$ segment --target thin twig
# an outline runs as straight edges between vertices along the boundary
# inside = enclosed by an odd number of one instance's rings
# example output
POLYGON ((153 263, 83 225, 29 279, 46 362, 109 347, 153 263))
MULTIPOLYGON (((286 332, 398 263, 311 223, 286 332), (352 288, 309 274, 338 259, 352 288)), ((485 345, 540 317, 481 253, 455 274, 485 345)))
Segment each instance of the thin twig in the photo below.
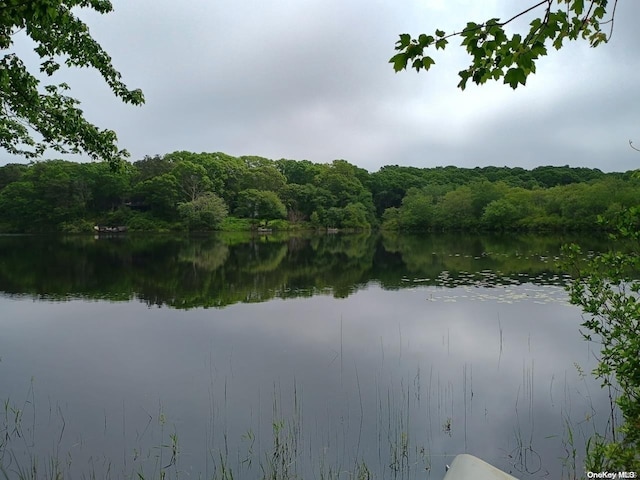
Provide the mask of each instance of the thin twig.
POLYGON ((618 4, 618 0, 615 0, 614 5, 612 12, 612 15, 610 21, 611 25, 610 32, 609 36, 607 40, 608 41, 611 39, 613 31, 614 26, 614 22, 617 4, 618 4))
POLYGON ((582 30, 589 19, 589 18, 595 2, 595 0, 592 0, 588 10, 585 16, 579 29, 577 33, 581 31, 582 30))
POLYGON ((539 3, 517 14, 508 20, 504 22, 500 23, 498 23, 499 26, 503 26, 509 23, 519 17, 540 6, 545 3, 549 3, 549 8, 548 6, 549 10, 551 5, 551 0, 544 0, 539 3))
MULTIPOLYGON (((527 37, 527 40, 523 43, 526 45, 531 45, 536 43, 542 32, 542 28, 548 25, 549 18, 550 12, 552 5, 552 0, 548 0, 548 5, 546 8, 545 15, 543 20, 532 38, 527 37)), ((531 32, 529 36, 532 36, 531 32)))
MULTIPOLYGON (((549 6, 547 9, 547 14, 551 6, 551 0, 543 0, 537 4, 519 13, 507 20, 508 21, 496 23, 497 26, 504 26, 511 22, 517 18, 542 5, 549 2, 549 6)), ((486 27, 486 23, 484 23, 475 26, 475 27, 452 33, 441 37, 441 39, 446 39, 455 36, 463 34, 461 33, 469 32, 481 29, 486 27)))

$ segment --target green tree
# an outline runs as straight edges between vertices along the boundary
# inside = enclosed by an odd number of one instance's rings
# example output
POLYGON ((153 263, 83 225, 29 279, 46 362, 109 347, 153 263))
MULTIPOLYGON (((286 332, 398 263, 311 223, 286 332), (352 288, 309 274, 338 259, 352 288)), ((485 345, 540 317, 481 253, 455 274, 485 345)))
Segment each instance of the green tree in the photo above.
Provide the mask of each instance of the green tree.
POLYGON ((124 163, 118 171, 113 171, 108 164, 104 163, 84 164, 91 190, 91 204, 92 210, 96 213, 113 210, 123 205, 130 194, 131 184, 131 178, 135 169, 130 163, 124 163))
POLYGON ((189 202, 182 203, 178 205, 178 212, 190 230, 214 230, 219 229, 228 212, 227 206, 221 198, 212 193, 208 192, 189 202))
POLYGON ((40 71, 50 78, 60 69, 62 63, 69 67, 92 68, 98 71, 116 96, 126 103, 140 105, 145 101, 140 89, 130 90, 121 80, 121 74, 113 67, 110 55, 91 37, 88 26, 76 16, 72 8, 89 8, 103 15, 113 10, 109 0, 7 0, 0 7, 0 47, 5 53, 0 59, 0 87, 2 107, 0 114, 0 146, 10 153, 32 158, 39 156, 48 148, 65 153, 76 153, 85 152, 95 159, 105 160, 116 166, 129 153, 118 148, 116 134, 111 130, 100 129, 85 119, 78 100, 67 95, 70 86, 64 83, 43 85, 38 77, 27 69, 24 63, 12 49, 16 32, 23 31, 35 42, 34 50, 40 59, 40 71), (42 138, 37 140, 32 136, 33 130, 42 138))
POLYGON ((283 189, 287 182, 286 177, 272 164, 263 164, 248 168, 240 179, 239 184, 239 188, 243 190, 251 188, 259 190, 272 191, 278 193, 283 189))
MULTIPOLYGON (((320 188, 326 189, 333 195, 337 203, 333 206, 343 207, 350 203, 360 201, 364 204, 367 200, 366 196, 371 197, 371 193, 365 189, 362 183, 355 175, 355 168, 344 161, 335 161, 330 165, 324 165, 322 172, 315 177, 314 184, 320 188)), ((367 201, 372 204, 372 200, 370 197, 367 201)))
POLYGON ((247 165, 241 158, 235 157, 219 152, 205 155, 207 155, 204 165, 210 178, 214 184, 214 192, 223 197, 232 210, 234 209, 237 195, 242 190, 241 183, 245 173, 248 169, 247 165), (218 188, 221 181, 222 185, 218 188))
POLYGON ((174 166, 171 161, 167 158, 168 156, 161 157, 160 155, 146 156, 144 158, 133 163, 135 171, 135 182, 141 182, 160 175, 170 172, 174 166))
MULTIPOLYGON (((206 153, 195 153, 187 151, 176 151, 163 156, 162 159, 169 164, 172 168, 176 168, 182 163, 186 161, 193 165, 204 168, 204 173, 208 177, 207 188, 219 195, 222 195, 224 189, 225 177, 217 166, 218 154, 206 153)), ((203 173, 198 171, 198 176, 202 177, 203 173)))
MULTIPOLYGON (((516 218, 512 219, 513 223, 510 228, 529 230, 561 230, 570 229, 570 227, 564 223, 559 209, 555 210, 548 190, 539 188, 529 189, 518 187, 511 187, 505 192, 504 196, 498 202, 503 200, 512 206, 517 213, 516 218)), ((501 217, 504 221, 509 214, 510 207, 494 209, 489 204, 485 209, 485 213, 488 217, 483 216, 483 222, 490 218, 499 222, 501 217)))
POLYGON ((321 206, 326 205, 332 205, 336 202, 331 194, 327 191, 310 184, 304 184, 290 183, 285 186, 280 195, 286 207, 289 220, 294 222, 307 219, 321 206))
POLYGON ((387 209, 391 207, 400 207, 407 190, 412 187, 421 187, 426 186, 427 180, 424 175, 424 170, 413 167, 409 167, 393 165, 393 166, 382 166, 379 171, 371 174, 371 190, 377 214, 380 215, 387 209))
POLYGON ((509 230, 517 228, 517 222, 521 217, 521 212, 518 207, 505 198, 494 200, 485 207, 481 220, 482 224, 486 227, 493 230, 509 230))
POLYGON ((420 230, 424 231, 433 229, 434 219, 434 206, 433 197, 422 190, 415 188, 411 188, 407 193, 402 202, 402 205, 399 210, 399 216, 398 221, 400 228, 410 230, 420 230))
POLYGON ((1 231, 16 232, 29 232, 35 230, 34 221, 37 221, 37 214, 39 214, 40 203, 37 199, 36 192, 33 183, 29 181, 18 181, 10 184, 0 191, 0 227, 1 231))
POLYGON ((331 207, 325 212, 324 217, 324 223, 327 227, 332 228, 339 228, 342 224, 344 217, 344 209, 339 207, 331 207))
POLYGON ((611 193, 609 197, 597 198, 595 190, 591 185, 581 183, 577 184, 573 184, 562 187, 555 187, 554 189, 560 197, 561 207, 561 215, 566 223, 576 225, 574 226, 583 228, 596 225, 598 215, 605 212, 610 199, 611 193))
POLYGON ((443 227, 449 229, 454 229, 458 228, 465 229, 470 229, 476 227, 478 223, 478 218, 474 214, 474 197, 472 189, 468 186, 461 186, 455 190, 448 192, 438 205, 437 212, 438 223, 443 227))
POLYGON ((27 167, 21 179, 8 185, 0 192, 4 198, 0 204, 2 211, 1 217, 7 220, 11 231, 43 232, 60 230, 65 224, 69 225, 83 218, 87 212, 87 208, 92 197, 91 181, 86 172, 85 165, 61 160, 53 160, 34 164, 27 167))
POLYGON ((28 167, 22 164, 7 164, 7 165, 0 167, 0 191, 9 184, 20 180, 24 174, 28 167))
POLYGON ((275 192, 252 189, 242 190, 238 195, 237 206, 234 213, 239 216, 249 218, 260 221, 261 219, 267 225, 269 220, 284 218, 286 215, 286 208, 275 192))
POLYGON ((41 225, 41 229, 51 231, 63 223, 78 220, 86 213, 87 204, 91 199, 91 186, 87 175, 83 175, 84 165, 74 162, 59 160, 48 161, 36 163, 30 166, 27 176, 33 183, 36 193, 42 207, 38 216, 41 225))
POLYGON ((182 199, 187 202, 194 201, 206 192, 211 190, 212 184, 204 167, 187 160, 183 160, 178 163, 171 173, 176 179, 181 190, 182 199))
POLYGON ((175 217, 177 205, 182 197, 180 185, 174 175, 167 173, 149 179, 136 185, 134 189, 134 196, 135 200, 150 208, 152 213, 160 218, 171 219, 175 217))
POLYGON ((400 230, 400 209, 396 207, 388 207, 384 212, 382 217, 382 221, 381 228, 385 230, 400 230))
POLYGON ((223 169, 218 157, 216 154, 208 153, 201 153, 192 161, 201 165, 205 168, 208 177, 211 182, 211 190, 221 197, 225 191, 228 178, 227 172, 223 169))
POLYGON ((548 44, 559 50, 565 40, 585 39, 593 48, 607 41, 612 31, 605 33, 604 28, 612 29, 616 1, 611 6, 609 0, 543 0, 503 21, 498 18, 492 18, 482 23, 469 22, 459 31, 448 33, 437 28, 433 35, 422 33, 415 39, 408 33, 401 34, 394 49, 399 52, 390 59, 396 72, 413 67, 416 71, 429 70, 436 61, 424 51, 430 49, 446 49, 451 37, 460 36, 467 52, 472 58, 470 65, 459 73, 460 79, 458 87, 464 90, 469 80, 481 85, 490 80, 502 80, 514 89, 525 84, 528 76, 536 71, 536 63, 539 58, 546 55, 548 44), (535 16, 530 22, 528 31, 516 32, 510 35, 504 28, 513 21, 529 14, 535 16))
POLYGON ((363 181, 369 184, 369 175, 367 171, 356 167, 343 160, 336 160, 330 165, 322 165, 322 171, 314 178, 314 183, 318 188, 329 192, 330 196, 325 196, 326 199, 334 199, 334 204, 321 205, 327 210, 332 207, 343 208, 352 203, 359 203, 363 205, 367 212, 367 222, 371 224, 376 224, 375 209, 373 202, 373 198, 370 190, 364 186, 363 181))
POLYGON ((308 160, 299 160, 281 159, 275 161, 276 167, 286 178, 289 185, 293 183, 303 185, 312 183, 316 175, 320 173, 321 167, 308 160))
POLYGON ((358 202, 356 203, 351 203, 343 208, 343 216, 341 224, 341 228, 358 229, 369 229, 371 226, 367 219, 367 210, 365 206, 358 202))

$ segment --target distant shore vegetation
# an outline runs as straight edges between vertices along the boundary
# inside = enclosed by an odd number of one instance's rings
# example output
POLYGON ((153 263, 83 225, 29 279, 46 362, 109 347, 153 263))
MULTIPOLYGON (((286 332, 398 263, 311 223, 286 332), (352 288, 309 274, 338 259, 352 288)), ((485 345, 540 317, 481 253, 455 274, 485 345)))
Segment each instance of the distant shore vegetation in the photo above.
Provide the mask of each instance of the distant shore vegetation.
POLYGON ((273 160, 256 156, 235 157, 222 153, 196 153, 180 151, 160 156, 148 156, 141 160, 125 164, 115 172, 107 162, 79 163, 61 160, 49 160, 24 164, 10 164, 0 167, 0 233, 91 232, 96 225, 108 227, 125 226, 128 231, 177 232, 252 230, 336 229, 349 231, 381 228, 402 231, 576 231, 597 229, 629 207, 640 204, 640 180, 631 173, 605 173, 597 169, 548 166, 542 166, 529 170, 518 167, 489 167, 461 168, 452 166, 429 168, 389 165, 371 173, 344 160, 327 163, 285 159, 273 160))

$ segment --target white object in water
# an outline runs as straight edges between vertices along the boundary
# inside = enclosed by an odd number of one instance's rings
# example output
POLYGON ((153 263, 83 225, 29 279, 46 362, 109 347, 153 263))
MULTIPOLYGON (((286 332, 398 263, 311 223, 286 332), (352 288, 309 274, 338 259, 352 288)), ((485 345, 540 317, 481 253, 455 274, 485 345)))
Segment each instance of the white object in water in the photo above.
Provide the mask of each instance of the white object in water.
POLYGON ((517 480, 516 478, 483 461, 478 458, 468 454, 461 454, 456 456, 446 474, 443 480, 517 480))

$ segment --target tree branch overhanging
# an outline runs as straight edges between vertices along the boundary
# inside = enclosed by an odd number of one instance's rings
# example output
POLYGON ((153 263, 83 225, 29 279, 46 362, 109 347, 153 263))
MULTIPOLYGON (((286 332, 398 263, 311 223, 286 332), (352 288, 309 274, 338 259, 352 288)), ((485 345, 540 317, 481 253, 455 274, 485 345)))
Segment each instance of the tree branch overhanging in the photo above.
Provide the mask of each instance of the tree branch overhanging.
POLYGON ((130 89, 122 82, 120 73, 116 70, 109 55, 90 34, 87 25, 72 12, 73 8, 88 8, 102 14, 113 11, 110 0, 0 0, 0 96, 2 100, 0 107, 0 149, 29 158, 39 157, 47 148, 61 152, 84 153, 95 159, 105 160, 116 166, 127 153, 117 147, 117 136, 113 131, 99 128, 86 120, 78 106, 80 102, 64 93, 69 88, 65 84, 41 86, 40 75, 31 73, 16 54, 9 51, 14 33, 22 30, 35 42, 34 51, 41 58, 40 72, 51 76, 62 66, 94 69, 100 74, 115 96, 124 102, 139 106, 145 101, 140 89, 130 89))
POLYGON ((436 50, 445 49, 449 39, 455 36, 462 36, 462 45, 472 58, 470 65, 459 73, 461 80, 457 87, 464 89, 469 78, 478 85, 490 80, 502 79, 514 89, 521 85, 525 85, 527 77, 536 71, 535 64, 540 57, 547 54, 548 42, 556 49, 562 48, 564 40, 586 40, 590 46, 595 47, 608 41, 607 34, 602 31, 602 24, 613 23, 617 1, 613 4, 613 9, 607 7, 607 0, 590 0, 586 9, 584 0, 542 0, 503 21, 498 18, 492 18, 480 24, 469 22, 466 27, 448 34, 436 28, 434 35, 421 34, 414 39, 408 34, 402 34, 394 49, 399 52, 388 61, 393 64, 396 72, 413 67, 417 72, 428 69, 436 63, 424 50, 434 46, 436 50), (505 32, 504 26, 544 5, 544 13, 530 22, 528 31, 513 34, 505 32), (552 10, 554 3, 566 5, 566 9, 552 10), (611 18, 605 22, 600 22, 609 10, 611 18))

